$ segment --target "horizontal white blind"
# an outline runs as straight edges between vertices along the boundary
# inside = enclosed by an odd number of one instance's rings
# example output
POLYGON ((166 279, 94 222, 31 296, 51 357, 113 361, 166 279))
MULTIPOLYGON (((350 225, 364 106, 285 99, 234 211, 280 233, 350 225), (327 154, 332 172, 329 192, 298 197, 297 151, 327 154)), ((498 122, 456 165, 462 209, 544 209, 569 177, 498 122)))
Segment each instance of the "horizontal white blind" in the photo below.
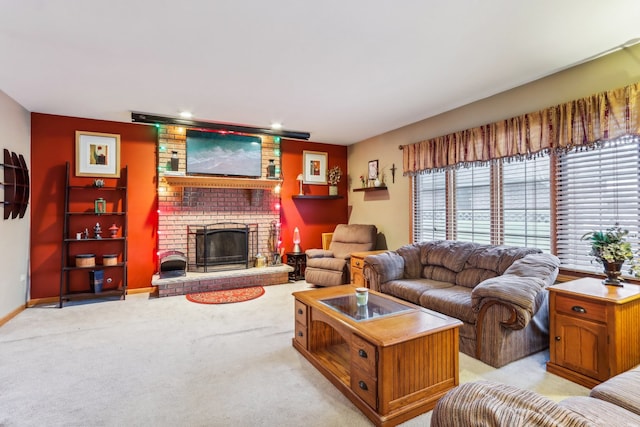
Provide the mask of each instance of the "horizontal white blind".
POLYGON ((455 208, 456 222, 455 239, 480 243, 491 244, 491 192, 490 165, 475 165, 467 168, 461 168, 455 171, 455 208))
POLYGON ((594 272, 602 272, 602 266, 594 262, 590 254, 590 244, 580 239, 585 233, 595 230, 604 230, 617 224, 630 232, 629 236, 635 252, 638 248, 638 239, 640 204, 639 168, 640 164, 639 146, 640 138, 636 136, 627 136, 604 143, 601 147, 590 150, 573 151, 557 156, 557 216, 556 220, 557 236, 557 254, 565 268, 594 272))
POLYGON ((414 242, 446 239, 446 172, 442 171, 418 176, 414 179, 413 238, 414 242))
POLYGON ((503 214, 503 241, 505 245, 525 247, 535 247, 549 253, 551 249, 551 217, 550 209, 551 205, 550 184, 550 160, 548 156, 544 156, 520 161, 505 162, 502 166, 503 214))

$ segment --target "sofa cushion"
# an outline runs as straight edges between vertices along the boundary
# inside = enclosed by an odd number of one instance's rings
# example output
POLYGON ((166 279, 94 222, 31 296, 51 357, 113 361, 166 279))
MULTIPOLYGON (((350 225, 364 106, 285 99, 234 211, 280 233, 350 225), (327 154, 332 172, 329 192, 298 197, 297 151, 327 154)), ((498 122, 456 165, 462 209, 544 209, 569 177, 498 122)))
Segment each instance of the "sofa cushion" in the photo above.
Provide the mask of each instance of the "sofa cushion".
POLYGON ((441 241, 429 247, 425 247, 424 252, 426 255, 426 260, 423 264, 435 265, 444 267, 457 273, 463 269, 470 255, 475 251, 477 244, 471 242, 453 241, 441 241))
POLYGON ((477 268, 466 268, 457 274, 455 278, 455 283, 458 285, 467 287, 472 288, 474 287, 483 281, 497 276, 496 272, 492 270, 481 269, 477 268))
POLYGON ((640 425, 640 416, 637 414, 609 402, 584 396, 574 396, 563 400, 558 403, 559 407, 572 411, 588 420, 591 426, 600 426, 604 427, 617 426, 636 426, 640 425))
POLYGON ((495 246, 485 245, 478 248, 474 252, 468 259, 465 268, 477 268, 495 271, 498 275, 502 275, 506 270, 514 261, 523 257, 531 253, 541 253, 541 250, 534 248, 525 248, 506 246, 495 246))
POLYGON ((432 414, 431 427, 465 427, 472 426, 495 427, 513 426, 578 427, 587 427, 592 425, 587 419, 572 411, 559 406, 554 401, 535 392, 504 384, 487 381, 478 381, 463 384, 451 390, 437 402, 432 414))
POLYGON ((471 289, 464 287, 455 285, 448 287, 428 290, 421 295, 419 299, 419 304, 425 307, 449 316, 454 317, 467 323, 471 323, 475 324, 477 317, 477 312, 473 310, 471 298, 471 289))
POLYGON ((416 279, 421 277, 422 267, 420 260, 420 247, 416 245, 410 244, 401 247, 395 251, 404 258, 404 278, 412 279, 416 279))
POLYGON ((640 415, 640 365, 630 370, 615 376, 593 388, 590 393, 591 397, 606 401, 626 409, 640 415))
POLYGON ((424 278, 434 280, 455 284, 456 273, 444 267, 437 266, 431 265, 426 265, 423 270, 422 275, 424 278))
POLYGON ((504 273, 506 275, 515 275, 521 277, 536 277, 543 278, 547 287, 552 285, 557 277, 560 264, 560 260, 556 256, 542 253, 540 254, 529 254, 517 260, 506 269, 504 273))
POLYGON ((424 279, 406 279, 402 280, 394 280, 381 284, 381 291, 383 292, 414 303, 419 305, 420 297, 424 292, 434 289, 444 288, 454 286, 450 283, 424 279))

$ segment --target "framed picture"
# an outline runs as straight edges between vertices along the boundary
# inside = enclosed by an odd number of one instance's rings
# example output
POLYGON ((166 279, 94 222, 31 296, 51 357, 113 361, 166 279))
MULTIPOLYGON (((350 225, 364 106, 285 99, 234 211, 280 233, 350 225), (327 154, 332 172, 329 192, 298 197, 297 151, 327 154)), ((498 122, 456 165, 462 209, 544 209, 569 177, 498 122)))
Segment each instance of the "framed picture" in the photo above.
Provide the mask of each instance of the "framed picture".
POLYGON ((303 151, 303 183, 308 184, 327 184, 327 153, 323 152, 307 151, 303 151))
POLYGON ((118 178, 120 175, 120 135, 101 133, 80 131, 76 131, 76 176, 105 177, 111 177, 118 178))
POLYGON ((379 177, 378 176, 378 160, 373 160, 368 162, 368 179, 373 180, 374 180, 379 177))

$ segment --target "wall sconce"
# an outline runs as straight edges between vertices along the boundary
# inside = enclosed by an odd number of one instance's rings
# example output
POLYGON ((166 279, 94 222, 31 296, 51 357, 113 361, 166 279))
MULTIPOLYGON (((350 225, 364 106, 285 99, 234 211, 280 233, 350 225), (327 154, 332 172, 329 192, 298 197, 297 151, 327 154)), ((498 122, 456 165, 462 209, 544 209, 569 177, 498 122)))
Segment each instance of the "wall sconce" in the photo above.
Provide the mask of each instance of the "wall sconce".
POLYGON ((301 253, 302 251, 301 247, 300 246, 300 234, 299 230, 296 226, 293 233, 293 241, 294 245, 293 250, 294 253, 301 253))
POLYGON ((299 194, 297 194, 301 196, 304 195, 303 190, 302 183, 303 185, 303 175, 301 174, 299 174, 296 179, 299 181, 299 194))

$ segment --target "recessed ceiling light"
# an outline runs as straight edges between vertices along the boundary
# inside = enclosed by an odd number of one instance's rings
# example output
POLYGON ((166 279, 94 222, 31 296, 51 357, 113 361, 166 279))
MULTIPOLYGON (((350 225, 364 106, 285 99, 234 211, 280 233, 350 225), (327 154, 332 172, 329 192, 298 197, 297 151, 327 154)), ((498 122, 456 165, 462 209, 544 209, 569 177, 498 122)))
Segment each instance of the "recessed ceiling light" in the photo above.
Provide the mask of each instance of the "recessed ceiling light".
POLYGON ((179 114, 180 117, 183 118, 188 119, 193 117, 193 114, 191 112, 187 111, 181 111, 179 114))
POLYGON ((275 122, 271 124, 271 129, 276 130, 278 130, 282 129, 282 124, 278 122, 275 122))

